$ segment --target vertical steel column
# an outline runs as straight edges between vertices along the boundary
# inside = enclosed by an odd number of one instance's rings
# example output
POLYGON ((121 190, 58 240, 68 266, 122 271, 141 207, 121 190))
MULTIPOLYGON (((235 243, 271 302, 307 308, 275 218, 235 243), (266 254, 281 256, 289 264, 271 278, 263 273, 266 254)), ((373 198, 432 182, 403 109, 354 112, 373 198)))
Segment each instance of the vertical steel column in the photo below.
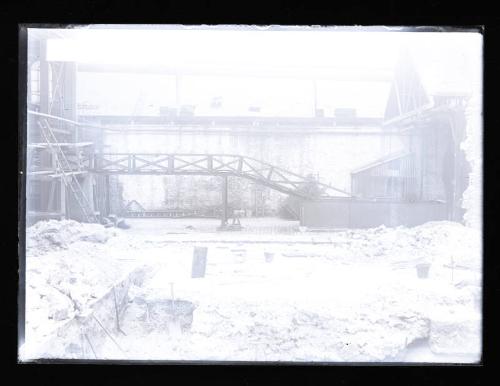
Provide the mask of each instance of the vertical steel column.
POLYGON ((56 207, 55 211, 53 207, 55 193, 56 191, 56 186, 58 183, 58 181, 53 179, 54 180, 50 181, 50 190, 47 207, 47 212, 54 212, 58 209, 56 207))
POLYGON ((39 69, 39 82, 40 104, 40 112, 45 113, 49 113, 49 105, 50 101, 49 90, 49 73, 50 69, 49 64, 46 57, 46 48, 47 42, 44 38, 40 42, 40 55, 39 60, 40 64, 39 69))
MULTIPOLYGON (((65 62, 63 66, 60 70, 61 71, 60 90, 62 97, 62 108, 61 114, 64 118, 75 121, 77 120, 76 97, 76 86, 77 68, 75 62, 65 62)), ((83 140, 79 127, 69 125, 67 129, 73 129, 72 136, 72 140, 76 142, 83 140)))
POLYGON ((222 185, 222 210, 221 227, 225 227, 227 225, 228 215, 228 202, 227 181, 227 174, 222 177, 223 182, 222 185))
POLYGON ((66 187, 62 177, 60 179, 59 177, 60 185, 60 211, 62 219, 66 219, 67 218, 66 207, 66 187))
MULTIPOLYGON (((39 72, 39 81, 40 103, 40 112, 45 113, 49 113, 50 96, 49 93, 50 85, 49 87, 50 78, 49 73, 51 70, 50 66, 46 59, 46 46, 47 42, 45 38, 40 41, 40 55, 39 59, 40 63, 39 72)), ((48 198, 50 194, 49 189, 49 185, 45 182, 40 182, 35 188, 38 192, 40 197, 39 201, 34 208, 35 211, 44 211, 48 206, 48 198)), ((54 155, 47 151, 40 153, 40 167, 53 167, 53 159, 54 155)), ((43 142, 43 137, 38 129, 36 129, 36 136, 33 137, 33 140, 43 142)))

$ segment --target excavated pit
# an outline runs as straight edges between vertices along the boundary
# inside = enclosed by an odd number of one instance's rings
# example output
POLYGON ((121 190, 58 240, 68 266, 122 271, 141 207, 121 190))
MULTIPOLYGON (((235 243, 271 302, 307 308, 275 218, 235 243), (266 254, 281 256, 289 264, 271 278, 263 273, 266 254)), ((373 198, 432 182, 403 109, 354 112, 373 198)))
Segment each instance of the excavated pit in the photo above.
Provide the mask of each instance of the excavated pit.
POLYGON ((147 329, 150 331, 156 330, 164 332, 167 334, 175 334, 179 332, 185 333, 190 331, 193 321, 195 307, 192 302, 183 300, 159 299, 159 300, 148 302, 144 301, 143 305, 145 309, 145 314, 139 316, 138 322, 144 322, 147 329))

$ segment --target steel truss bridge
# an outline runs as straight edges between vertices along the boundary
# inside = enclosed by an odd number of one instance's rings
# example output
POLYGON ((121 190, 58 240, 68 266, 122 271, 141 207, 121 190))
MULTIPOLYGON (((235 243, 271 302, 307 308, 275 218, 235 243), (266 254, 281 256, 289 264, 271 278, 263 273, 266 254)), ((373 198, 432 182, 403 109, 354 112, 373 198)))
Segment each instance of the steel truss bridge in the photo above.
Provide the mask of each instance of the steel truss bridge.
MULTIPOLYGON (((27 143, 28 153, 27 178, 53 181, 61 178, 61 187, 67 186, 74 195, 88 222, 95 222, 92 206, 82 189, 78 178, 89 173, 106 176, 113 175, 193 175, 218 176, 222 178, 222 227, 227 226, 228 212, 228 197, 227 180, 230 175, 247 179, 280 192, 303 199, 350 197, 348 192, 320 182, 309 176, 303 176, 280 167, 245 155, 223 154, 139 153, 107 153, 95 152, 94 142, 75 142, 71 130, 64 130, 48 122, 55 121, 60 125, 75 129, 75 135, 80 130, 107 130, 106 127, 89 125, 33 111, 28 111, 38 125, 40 135, 36 136, 37 142, 27 143), (51 156, 43 162, 35 162, 35 158, 39 160, 43 154, 51 156), (64 134, 68 137, 65 141, 55 136, 55 132, 64 134)), ((65 205, 61 199, 61 209, 65 205)), ((53 182, 51 193, 56 185, 53 182)), ((109 184, 104 188, 109 190, 109 184)))
POLYGON ((283 193, 306 199, 315 198, 304 188, 313 183, 318 187, 320 192, 318 198, 349 197, 349 193, 329 185, 321 183, 309 177, 300 175, 274 165, 247 156, 227 154, 171 154, 131 153, 111 153, 109 154, 95 154, 93 165, 89 171, 99 174, 132 175, 196 175, 219 176, 225 177, 234 176, 245 178, 283 193))

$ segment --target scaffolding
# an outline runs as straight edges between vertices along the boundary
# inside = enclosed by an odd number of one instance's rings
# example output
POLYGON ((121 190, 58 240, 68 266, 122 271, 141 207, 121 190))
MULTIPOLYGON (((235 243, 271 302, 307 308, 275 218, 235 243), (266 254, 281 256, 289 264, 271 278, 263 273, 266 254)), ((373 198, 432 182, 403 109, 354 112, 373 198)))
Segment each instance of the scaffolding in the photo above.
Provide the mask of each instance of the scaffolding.
POLYGON ((29 223, 42 219, 59 219, 72 218, 87 222, 99 222, 98 216, 94 208, 93 196, 89 189, 92 184, 90 173, 94 150, 93 143, 89 141, 81 142, 70 141, 74 136, 74 126, 79 125, 75 122, 46 114, 28 111, 28 121, 32 128, 38 128, 31 130, 27 147, 27 219, 29 223))

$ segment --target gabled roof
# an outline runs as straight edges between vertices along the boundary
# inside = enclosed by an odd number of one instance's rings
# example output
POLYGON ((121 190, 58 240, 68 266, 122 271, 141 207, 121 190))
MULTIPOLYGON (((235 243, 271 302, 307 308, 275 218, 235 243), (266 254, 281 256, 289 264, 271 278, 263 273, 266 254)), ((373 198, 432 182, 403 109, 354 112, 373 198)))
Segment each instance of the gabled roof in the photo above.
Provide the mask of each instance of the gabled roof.
POLYGON ((471 95, 473 88, 474 71, 478 71, 479 58, 475 47, 470 45, 465 36, 463 45, 454 41, 437 38, 432 44, 422 45, 413 45, 409 48, 401 49, 399 58, 395 68, 395 75, 387 103, 385 116, 386 120, 401 116, 425 107, 431 107, 434 103, 436 97, 467 97, 471 95))
POLYGON ((428 94, 421 80, 420 74, 418 73, 413 60, 408 50, 401 50, 400 56, 395 68, 395 74, 394 79, 391 85, 390 93, 387 102, 385 114, 385 119, 388 120, 411 112, 429 103, 430 99, 428 94))

